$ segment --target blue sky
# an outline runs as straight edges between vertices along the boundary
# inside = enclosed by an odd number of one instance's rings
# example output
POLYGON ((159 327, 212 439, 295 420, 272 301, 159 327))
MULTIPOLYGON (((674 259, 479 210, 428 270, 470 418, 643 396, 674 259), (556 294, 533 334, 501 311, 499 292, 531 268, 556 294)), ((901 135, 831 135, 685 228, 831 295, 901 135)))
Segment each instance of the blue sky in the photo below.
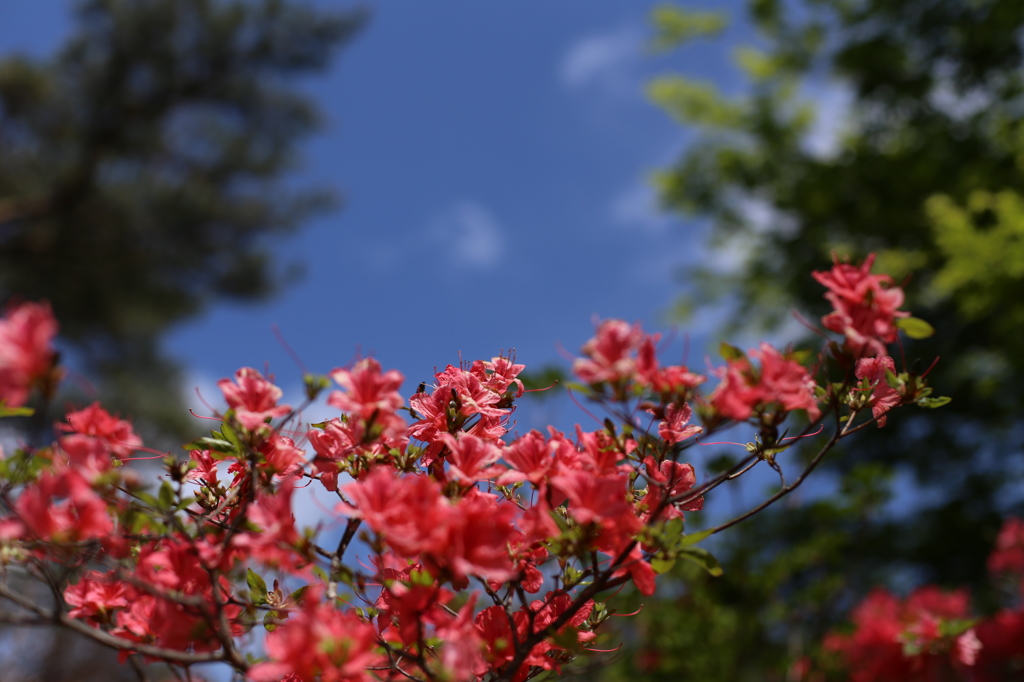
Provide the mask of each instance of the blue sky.
MULTIPOLYGON (((365 29, 341 52, 329 72, 302 84, 323 109, 325 128, 303 146, 303 162, 290 181, 328 186, 345 196, 343 208, 310 222, 300 234, 273 242, 282 259, 304 263, 307 275, 267 304, 218 306, 173 330, 166 348, 187 364, 194 382, 216 379, 243 365, 270 366, 284 385, 299 374, 270 331, 276 323, 311 370, 325 371, 349 361, 358 348, 405 372, 412 387, 438 366, 465 358, 488 357, 513 346, 527 365, 539 366, 558 359, 557 342, 574 352, 591 333, 593 315, 640 320, 652 328, 681 291, 673 271, 699 255, 699 228, 658 212, 646 177, 675 158, 687 140, 685 132, 644 99, 643 85, 654 74, 679 68, 733 88, 741 86, 724 42, 704 43, 666 58, 647 52, 649 3, 584 0, 497 2, 440 1, 376 3, 365 29)), ((69 2, 0 0, 0 51, 46 55, 70 29, 69 2)), ((742 22, 725 43, 744 33, 742 22)))
MULTIPOLYGON (((666 56, 648 51, 650 2, 595 0, 485 2, 464 0, 396 1, 371 5, 370 20, 325 73, 301 84, 322 109, 325 127, 302 146, 302 162, 288 182, 327 186, 345 197, 341 209, 313 220, 298 234, 272 242, 282 261, 302 262, 307 275, 268 302, 256 305, 221 304, 172 330, 165 347, 187 366, 189 405, 203 412, 195 387, 211 402, 220 402, 215 381, 242 366, 269 367, 292 401, 297 403, 301 373, 270 330, 276 324, 311 372, 327 372, 363 352, 406 374, 405 395, 447 363, 484 358, 515 347, 519 361, 536 368, 562 360, 560 346, 574 354, 593 331, 595 317, 619 317, 664 330, 666 312, 682 291, 676 271, 706 257, 701 224, 659 212, 647 178, 679 156, 691 136, 645 99, 644 87, 654 75, 675 71, 710 80, 729 93, 745 87, 731 57, 733 48, 753 38, 736 0, 702 5, 732 13, 733 25, 721 39, 700 42, 666 56)), ((44 57, 58 47, 71 28, 70 2, 55 0, 0 0, 0 55, 16 51, 44 57)), ((519 429, 538 427, 549 417, 565 430, 589 419, 570 404, 558 401, 517 413, 519 429)), ((688 363, 702 369, 714 329, 699 323, 679 330, 671 361, 679 361, 685 335, 691 339, 688 363)), ((308 412, 311 422, 334 414, 308 412)), ((325 7, 353 6, 320 0, 325 7)))
MULTIPOLYGON (((308 86, 325 111, 327 130, 307 146, 303 178, 334 187, 347 197, 343 210, 313 222, 300 237, 281 245, 284 255, 307 262, 307 278, 266 307, 221 307, 172 335, 169 348, 205 373, 225 371, 240 361, 290 369, 268 329, 276 321, 309 366, 327 369, 348 360, 358 345, 418 381, 434 367, 455 360, 459 351, 471 359, 516 346, 521 361, 539 365, 557 358, 556 341, 574 350, 591 332, 593 314, 651 321, 680 293, 672 273, 695 245, 693 229, 656 212, 645 176, 679 152, 685 134, 643 98, 646 76, 669 65, 645 55, 646 8, 638 3, 483 3, 443 2, 379 4, 362 34, 341 55, 333 71, 308 86), (214 342, 224 325, 238 331, 223 342, 214 342)), ((708 58, 703 68, 728 66, 708 58)))

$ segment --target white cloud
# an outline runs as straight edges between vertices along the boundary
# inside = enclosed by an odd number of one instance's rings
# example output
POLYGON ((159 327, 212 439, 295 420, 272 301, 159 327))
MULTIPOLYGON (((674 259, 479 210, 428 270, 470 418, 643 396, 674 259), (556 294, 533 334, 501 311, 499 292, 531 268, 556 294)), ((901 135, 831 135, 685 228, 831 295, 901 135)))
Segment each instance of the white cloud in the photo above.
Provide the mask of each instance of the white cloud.
POLYGON ((657 195, 653 187, 646 183, 636 182, 621 192, 613 198, 609 208, 611 219, 613 223, 622 227, 639 230, 650 233, 660 233, 666 231, 673 223, 673 218, 668 212, 659 207, 657 195))
POLYGON ((610 92, 622 91, 632 83, 631 72, 642 53, 643 32, 633 27, 624 27, 612 31, 583 37, 571 45, 564 55, 559 67, 559 76, 562 83, 570 87, 576 88, 598 86, 610 92))
POLYGON ((456 265, 472 268, 484 268, 497 264, 504 248, 504 236, 500 224, 490 211, 480 204, 470 201, 462 201, 451 207, 429 225, 427 235, 430 241, 441 247, 443 255, 456 265))
POLYGON ((804 140, 805 147, 813 155, 824 160, 832 158, 839 152, 842 136, 849 119, 849 113, 854 101, 853 91, 847 86, 834 82, 817 89, 810 90, 807 95, 818 105, 814 122, 804 140))

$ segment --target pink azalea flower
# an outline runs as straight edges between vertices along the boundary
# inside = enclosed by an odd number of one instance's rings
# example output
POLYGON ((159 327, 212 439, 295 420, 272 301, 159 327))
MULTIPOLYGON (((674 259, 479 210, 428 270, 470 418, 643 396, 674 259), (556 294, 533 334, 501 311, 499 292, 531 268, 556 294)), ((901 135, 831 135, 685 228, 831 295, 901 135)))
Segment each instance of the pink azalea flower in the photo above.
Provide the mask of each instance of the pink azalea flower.
POLYGON ((995 548, 988 560, 988 570, 994 574, 1009 573, 1019 573, 1024 574, 1024 520, 1012 517, 1006 519, 998 535, 995 548))
POLYGON ((872 358, 861 358, 857 363, 855 374, 858 379, 867 379, 871 385, 871 395, 869 403, 879 428, 885 426, 887 419, 886 413, 891 409, 899 405, 901 401, 899 393, 889 385, 886 374, 888 372, 896 373, 894 361, 891 357, 883 355, 872 358))
POLYGON ((553 455, 553 449, 549 444, 546 438, 540 432, 533 430, 518 438, 502 451, 502 457, 512 468, 501 474, 497 482, 503 485, 520 481, 529 481, 539 487, 552 470, 556 462, 553 455))
POLYGON ((241 425, 250 431, 256 431, 264 427, 268 419, 282 417, 290 412, 290 405, 276 405, 283 392, 256 370, 251 368, 241 368, 236 372, 234 382, 228 379, 221 379, 218 384, 228 404, 235 412, 235 417, 241 425))
POLYGON ((142 441, 133 431, 130 422, 119 419, 106 411, 97 402, 84 409, 67 413, 67 423, 58 425, 57 429, 71 434, 58 438, 58 445, 73 466, 90 474, 92 478, 111 469, 113 465, 112 455, 119 458, 126 457, 142 446, 142 441))
POLYGON ((636 371, 636 360, 633 355, 645 338, 639 324, 630 325, 623 320, 604 320, 598 328, 596 336, 583 345, 582 351, 586 358, 577 359, 573 366, 573 372, 584 381, 589 383, 614 382, 632 377, 636 371))
POLYGON ((666 407, 664 418, 659 424, 658 431, 661 438, 671 444, 676 444, 702 432, 703 428, 698 425, 687 425, 692 416, 692 411, 688 404, 684 403, 680 405, 671 404, 666 407))
MULTIPOLYGON (((658 464, 653 457, 649 456, 644 460, 646 476, 650 483, 642 505, 647 509, 642 519, 647 523, 650 515, 661 505, 665 499, 680 495, 691 489, 696 483, 696 476, 692 465, 666 460, 658 464)), ((701 496, 682 505, 675 503, 667 506, 658 517, 663 519, 677 518, 683 516, 679 510, 698 511, 703 508, 704 498, 701 496)))
POLYGON ((265 469, 273 473, 283 476, 294 472, 301 468, 305 460, 305 452, 295 446, 294 442, 289 438, 273 432, 267 439, 260 443, 258 450, 264 457, 266 461, 265 469))
POLYGON ((738 358, 728 361, 727 365, 720 373, 722 381, 710 397, 711 404, 723 416, 739 421, 748 419, 759 405, 776 404, 787 412, 799 409, 806 410, 810 419, 815 420, 821 415, 815 395, 815 384, 806 368, 782 354, 767 343, 762 343, 760 347, 749 351, 750 356, 761 361, 761 372, 756 372, 746 358, 738 358))
POLYGON ((217 461, 209 450, 190 450, 189 455, 191 460, 196 463, 196 467, 188 472, 186 476, 186 480, 199 482, 212 487, 216 486, 218 482, 218 476, 217 461))
POLYGON ((328 404, 350 414, 357 415, 363 419, 369 419, 376 413, 390 414, 404 405, 404 401, 397 391, 405 379, 396 369, 382 373, 380 363, 372 358, 366 358, 357 362, 352 369, 336 369, 331 372, 331 378, 345 390, 332 392, 328 398, 328 404))
POLYGON ((689 371, 686 366, 674 366, 660 367, 656 355, 655 345, 659 337, 655 334, 646 337, 638 350, 637 359, 637 372, 638 378, 647 383, 652 390, 661 393, 681 393, 689 389, 695 388, 705 381, 706 377, 689 371))
POLYGON ((26 488, 14 505, 22 523, 34 537, 53 542, 72 542, 93 538, 103 538, 111 533, 113 525, 107 511, 107 505, 93 490, 88 481, 76 470, 66 470, 59 473, 44 473, 34 485, 26 488))
POLYGON ((248 672, 249 679, 255 682, 279 682, 283 676, 292 675, 303 682, 372 682, 375 678, 366 668, 375 664, 380 658, 376 652, 377 636, 373 627, 350 611, 341 611, 332 604, 317 604, 318 598, 306 596, 307 607, 290 618, 266 638, 266 650, 270 661, 254 665, 248 672))
POLYGON ((282 481, 276 494, 272 495, 265 493, 259 496, 255 504, 251 505, 247 512, 247 519, 260 528, 258 531, 239 534, 234 537, 233 545, 258 561, 270 566, 274 566, 293 573, 309 563, 306 554, 308 542, 301 537, 295 527, 291 501, 295 486, 295 479, 291 478, 282 481))
POLYGON ((95 402, 91 405, 81 410, 70 412, 66 415, 66 424, 59 425, 59 429, 66 432, 98 439, 103 441, 111 453, 119 457, 125 457, 143 445, 141 438, 134 433, 130 422, 119 419, 102 408, 99 402, 95 402))
POLYGON ((942 679, 951 665, 965 665, 971 657, 972 642, 970 637, 960 642, 942 636, 941 622, 962 620, 968 617, 968 597, 965 591, 944 592, 933 586, 927 586, 916 591, 903 601, 883 590, 875 590, 855 609, 852 617, 856 630, 850 635, 830 634, 825 641, 825 648, 839 653, 848 663, 851 682, 894 682, 942 679))
POLYGON ((525 365, 515 364, 512 357, 499 356, 492 358, 490 362, 478 360, 473 363, 470 370, 481 382, 487 389, 499 394, 504 394, 514 385, 513 396, 519 398, 525 391, 522 382, 516 377, 525 369, 525 365))
POLYGON ((897 336, 896 319, 908 316, 908 312, 896 310, 903 304, 904 296, 902 289, 894 286, 891 277, 884 275, 871 275, 870 271, 876 255, 871 253, 860 266, 840 263, 837 257, 831 271, 819 271, 812 273, 813 277, 829 290, 824 297, 832 303, 834 311, 823 318, 822 323, 828 329, 845 335, 848 348, 854 355, 871 357, 886 354, 886 345, 895 341, 897 336))
POLYGON ((422 623, 435 624, 448 621, 450 617, 443 608, 454 596, 452 592, 435 584, 425 584, 421 581, 413 581, 413 573, 422 575, 424 568, 420 563, 407 565, 401 570, 393 568, 382 568, 379 572, 387 584, 382 590, 375 604, 378 611, 378 631, 382 633, 396 626, 396 631, 401 642, 411 645, 418 641, 422 623))
POLYGON ((805 410, 812 421, 821 416, 815 395, 815 384, 806 368, 795 361, 784 356, 767 343, 762 343, 759 350, 750 350, 751 356, 760 360, 761 364, 760 384, 764 402, 775 402, 781 404, 785 411, 805 410))
POLYGON ((105 622, 112 614, 113 610, 127 607, 129 603, 124 583, 96 571, 89 571, 77 583, 66 588, 64 592, 64 600, 72 607, 67 614, 73 618, 92 619, 98 622, 105 622))
POLYGON ((19 406, 24 404, 33 385, 51 372, 57 355, 51 343, 57 332, 57 324, 48 303, 23 303, 9 308, 0 323, 0 401, 9 406, 19 406))
POLYGON ((452 479, 468 484, 493 478, 505 471, 503 467, 493 465, 502 457, 502 449, 493 442, 469 433, 462 433, 457 437, 447 433, 441 435, 440 439, 447 447, 445 458, 450 467, 448 472, 452 479))
POLYGON ((354 502, 354 508, 340 503, 338 510, 352 517, 362 518, 372 530, 382 535, 389 546, 402 557, 415 557, 424 552, 441 551, 445 550, 451 506, 434 480, 422 475, 396 476, 395 472, 386 467, 377 467, 363 480, 344 487, 344 494, 354 502))
POLYGON ((471 680, 487 669, 483 658, 484 642, 477 629, 473 614, 478 594, 474 592, 455 617, 448 622, 437 628, 437 635, 444 643, 440 655, 442 665, 452 680, 471 680))
POLYGON ((435 548, 432 559, 439 564, 450 568, 456 580, 477 576, 492 580, 507 581, 518 575, 509 555, 509 544, 514 532, 513 522, 518 512, 512 504, 498 504, 495 496, 471 490, 453 509, 449 517, 448 531, 443 550, 435 548))

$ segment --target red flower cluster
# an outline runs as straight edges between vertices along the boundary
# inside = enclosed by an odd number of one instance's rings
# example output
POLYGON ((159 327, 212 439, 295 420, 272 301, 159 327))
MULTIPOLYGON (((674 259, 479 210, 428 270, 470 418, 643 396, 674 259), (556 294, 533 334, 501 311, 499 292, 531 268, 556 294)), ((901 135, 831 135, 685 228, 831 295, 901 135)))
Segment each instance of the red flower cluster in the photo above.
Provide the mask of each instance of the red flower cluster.
MULTIPOLYGON (((988 618, 977 619, 971 616, 968 594, 964 589, 946 593, 933 586, 925 586, 902 600, 883 590, 875 590, 852 613, 854 629, 851 634, 830 634, 824 646, 839 655, 853 682, 943 682, 947 680, 963 680, 967 682, 998 682, 1011 679, 1024 667, 1024 606, 1005 609, 988 618)), ((989 565, 994 574, 1010 575, 1018 582, 1024 575, 1024 520, 1010 518, 1005 522, 995 549, 989 559, 989 565)))
POLYGON ((25 403, 33 386, 48 379, 53 370, 56 357, 52 342, 57 332, 57 323, 48 304, 23 303, 9 309, 0 323, 0 403, 12 407, 20 406, 25 403))
MULTIPOLYGON (((231 594, 232 584, 225 574, 229 572, 239 557, 238 553, 223 547, 212 538, 193 538, 180 535, 172 535, 141 546, 133 578, 127 579, 122 572, 115 571, 105 577, 111 584, 123 584, 129 606, 116 612, 116 625, 109 632, 128 641, 154 645, 180 651, 213 651, 220 648, 217 623, 211 618, 209 605, 227 601, 224 596, 231 594)), ((235 604, 226 604, 221 608, 229 626, 227 634, 240 637, 244 630, 239 618, 243 608, 235 604)), ((109 603, 104 606, 108 611, 114 607, 109 603)))
POLYGON ((924 587, 903 601, 883 590, 876 590, 854 611, 852 617, 856 630, 850 635, 831 635, 826 639, 825 647, 840 653, 849 664, 851 682, 904 682, 915 680, 939 682, 975 663, 979 647, 975 631, 956 624, 968 622, 968 596, 964 591, 945 593, 934 587, 924 587))
POLYGON ((24 491, 14 506, 16 517, 0 520, 0 533, 3 537, 42 541, 55 544, 73 543, 93 538, 106 538, 113 529, 105 501, 95 492, 87 479, 75 469, 47 472, 42 474, 34 486, 24 491))
POLYGON ((646 335, 638 323, 631 325, 621 320, 604 320, 598 327, 596 335, 582 347, 583 357, 573 363, 573 372, 581 379, 590 384, 621 384, 631 383, 660 394, 676 394, 685 395, 688 390, 695 388, 706 380, 704 376, 690 372, 685 365, 660 366, 657 358, 656 347, 660 339, 660 334, 646 335))
POLYGON ((788 411, 805 410, 811 420, 816 420, 820 414, 815 395, 815 384, 807 369, 794 360, 780 353, 766 343, 762 343, 759 350, 751 350, 750 355, 761 362, 760 371, 756 371, 746 357, 740 357, 729 361, 726 368, 720 374, 722 380, 710 399, 712 404, 723 416, 737 420, 745 420, 751 417, 756 410, 779 410, 783 418, 788 411))
MULTIPOLYGON (((879 421, 900 402, 885 390, 892 361, 881 355, 844 365, 848 376, 842 392, 820 389, 796 356, 763 344, 746 356, 731 353, 710 398, 699 393, 705 378, 682 365, 662 365, 656 355, 660 337, 617 319, 601 323, 573 367, 586 386, 575 386, 609 415, 595 431, 577 427, 571 437, 553 428, 509 434, 524 366, 505 356, 445 367, 406 401, 399 392, 404 376, 369 357, 329 373, 338 388, 326 397, 335 417, 296 429, 299 412, 282 403, 282 390, 251 367, 218 382, 228 407, 209 434, 186 445, 188 460, 165 457, 166 479, 152 492, 126 463, 142 444, 131 425, 96 404, 69 412, 49 447, 20 449, 0 462, 0 553, 6 565, 62 567, 45 575, 78 577, 62 585, 65 615, 32 605, 0 583, 0 595, 47 624, 60 621, 117 649, 178 665, 220 661, 256 682, 364 682, 370 680, 429 679, 455 682, 501 678, 521 682, 545 671, 556 671, 593 643, 610 611, 604 601, 630 581, 646 596, 656 589, 656 572, 685 557, 715 571, 714 559, 684 535, 684 513, 702 509, 706 493, 765 460, 780 471, 778 433, 789 413, 800 409, 816 420, 823 406, 849 412, 828 446, 845 436, 858 412, 868 404, 879 421), (703 482, 682 456, 698 434, 752 418, 772 453, 750 446, 738 469, 703 482), (297 529, 292 509, 297 490, 311 486, 339 497, 327 529, 297 529), (260 623, 266 631, 266 660, 254 664, 245 654, 260 623), (323 542, 334 523, 343 527, 338 538, 323 542), (870 397, 855 389, 857 378, 871 386, 870 397), (261 574, 269 571, 277 577, 270 590, 261 574)), ((0 321, 0 399, 19 406, 36 390, 49 391, 57 372, 50 343, 56 327, 46 305, 24 304, 0 321)), ((873 634, 836 647, 916 647, 966 666, 974 641, 946 627, 961 611, 934 601, 911 607, 881 597, 864 622, 896 622, 897 643, 873 634)), ((863 338, 869 308, 876 341, 886 339, 880 305, 894 303, 897 290, 865 270, 838 265, 825 280, 863 338)), ((1008 625, 991 633, 983 623, 976 635, 995 652, 1008 625)), ((1006 544, 998 566, 1015 566, 1015 534, 1006 544)), ((311 375, 306 382, 312 400, 331 380, 311 375)))
POLYGON ((831 271, 817 271, 813 273, 814 278, 829 290, 825 297, 832 303, 834 311, 822 319, 826 329, 845 335, 848 350, 856 357, 869 357, 886 354, 886 345, 896 340, 898 331, 895 322, 897 318, 907 317, 909 313, 897 310, 904 303, 904 294, 901 288, 893 286, 892 278, 886 275, 872 275, 870 271, 875 259, 875 254, 870 254, 860 266, 842 263, 837 258, 831 271))
POLYGON ((311 594, 304 599, 306 607, 291 616, 280 628, 267 635, 266 649, 271 661, 258 664, 249 670, 249 678, 255 682, 276 682, 280 680, 319 680, 323 682, 369 682, 375 679, 367 668, 380 662, 381 656, 376 652, 377 638, 372 626, 359 618, 355 613, 338 610, 328 603, 318 603, 317 595, 311 594))

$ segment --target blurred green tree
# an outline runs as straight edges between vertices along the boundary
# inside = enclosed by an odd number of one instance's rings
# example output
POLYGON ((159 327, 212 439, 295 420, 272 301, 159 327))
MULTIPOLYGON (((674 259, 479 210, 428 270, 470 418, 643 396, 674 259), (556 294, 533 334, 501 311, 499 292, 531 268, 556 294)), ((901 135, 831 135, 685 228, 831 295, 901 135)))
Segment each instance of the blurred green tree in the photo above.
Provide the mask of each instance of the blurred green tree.
MULTIPOLYGON (((707 219, 711 251, 727 251, 738 266, 727 271, 704 265, 687 272, 691 290, 681 308, 733 304, 734 333, 742 327, 779 329, 794 307, 815 316, 826 311, 821 288, 805 274, 827 262, 832 251, 858 259, 878 251, 878 270, 907 277, 908 309, 943 330, 941 335, 906 345, 909 364, 941 357, 929 380, 954 402, 939 411, 901 415, 886 426, 885 439, 870 435, 828 460, 839 489, 825 499, 758 516, 738 527, 721 551, 725 578, 680 582, 677 599, 649 603, 640 617, 651 635, 604 672, 606 678, 731 680, 804 679, 797 661, 818 651, 822 637, 872 584, 904 585, 925 580, 984 589, 985 561, 1004 513, 1022 510, 1024 358, 1017 345, 1024 334, 1024 75, 1024 4, 1016 0, 749 0, 745 5, 758 37, 733 52, 747 89, 734 96, 675 72, 653 80, 648 95, 668 114, 698 134, 676 163, 655 176, 665 207, 707 219)), ((725 20, 672 5, 656 10, 654 49, 666 50, 721 31, 725 20)))
POLYGON ((160 351, 161 333, 218 299, 259 300, 271 294, 294 273, 271 261, 268 236, 294 230, 312 213, 332 205, 331 193, 286 184, 287 173, 295 167, 296 145, 318 125, 317 107, 297 85, 295 79, 327 67, 333 50, 357 30, 363 14, 331 12, 284 0, 86 0, 77 4, 75 30, 53 58, 38 61, 15 55, 0 60, 0 298, 49 299, 61 324, 61 336, 83 354, 89 375, 100 377, 104 401, 168 433, 181 429, 181 408, 166 399, 178 392, 178 367, 160 351))

